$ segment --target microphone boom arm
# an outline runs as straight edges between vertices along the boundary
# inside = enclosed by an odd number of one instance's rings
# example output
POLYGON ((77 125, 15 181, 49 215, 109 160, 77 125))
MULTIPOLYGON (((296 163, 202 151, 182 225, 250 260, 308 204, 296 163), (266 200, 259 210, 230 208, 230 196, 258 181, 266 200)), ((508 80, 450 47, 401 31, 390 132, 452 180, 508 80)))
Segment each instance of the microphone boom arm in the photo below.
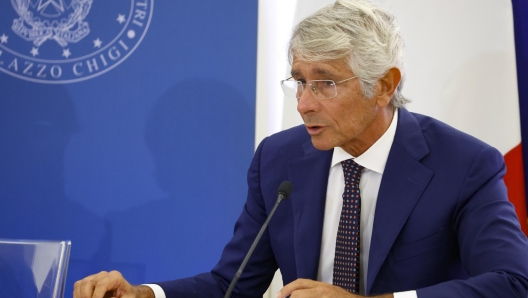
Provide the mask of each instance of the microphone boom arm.
POLYGON ((231 283, 224 297, 225 298, 229 298, 244 269, 255 248, 267 227, 269 222, 276 210, 279 204, 288 197, 291 192, 292 188, 291 184, 288 180, 281 183, 278 192, 278 197, 276 202, 274 206, 270 212, 266 220, 262 226, 257 236, 253 242, 241 265, 236 273, 234 278, 231 283))

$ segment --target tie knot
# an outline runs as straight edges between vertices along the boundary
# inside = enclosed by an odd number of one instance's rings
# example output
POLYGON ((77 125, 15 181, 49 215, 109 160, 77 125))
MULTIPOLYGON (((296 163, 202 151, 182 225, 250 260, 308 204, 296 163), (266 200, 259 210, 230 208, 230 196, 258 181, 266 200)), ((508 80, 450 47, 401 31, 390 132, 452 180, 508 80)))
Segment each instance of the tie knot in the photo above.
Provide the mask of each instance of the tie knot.
POLYGON ((364 167, 358 164, 352 159, 348 159, 341 162, 343 170, 345 177, 348 176, 355 175, 359 180, 359 178, 364 167))

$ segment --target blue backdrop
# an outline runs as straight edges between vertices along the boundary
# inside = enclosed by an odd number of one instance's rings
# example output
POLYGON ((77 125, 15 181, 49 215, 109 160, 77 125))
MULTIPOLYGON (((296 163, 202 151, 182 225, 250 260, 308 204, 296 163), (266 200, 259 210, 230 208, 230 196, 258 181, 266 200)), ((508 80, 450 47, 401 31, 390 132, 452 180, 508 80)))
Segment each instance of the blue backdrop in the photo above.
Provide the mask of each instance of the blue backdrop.
POLYGON ((144 0, 130 1, 55 0, 51 1, 28 0, 0 2, 0 211, 0 238, 45 239, 72 239, 72 251, 66 293, 69 297, 75 280, 102 270, 119 269, 133 284, 188 276, 209 270, 214 266, 242 208, 246 192, 245 175, 254 149, 257 19, 257 1, 237 0, 226 2, 209 0, 175 1, 144 0))

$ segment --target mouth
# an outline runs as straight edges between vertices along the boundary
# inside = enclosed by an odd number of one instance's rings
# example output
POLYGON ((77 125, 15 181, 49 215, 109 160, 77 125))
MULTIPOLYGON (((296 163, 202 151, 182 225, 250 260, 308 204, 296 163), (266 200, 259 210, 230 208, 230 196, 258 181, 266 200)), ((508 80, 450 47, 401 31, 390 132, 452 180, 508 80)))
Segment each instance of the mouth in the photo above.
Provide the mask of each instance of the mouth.
POLYGON ((320 133, 324 128, 323 126, 313 125, 305 125, 305 126, 307 130, 310 135, 316 135, 320 133))

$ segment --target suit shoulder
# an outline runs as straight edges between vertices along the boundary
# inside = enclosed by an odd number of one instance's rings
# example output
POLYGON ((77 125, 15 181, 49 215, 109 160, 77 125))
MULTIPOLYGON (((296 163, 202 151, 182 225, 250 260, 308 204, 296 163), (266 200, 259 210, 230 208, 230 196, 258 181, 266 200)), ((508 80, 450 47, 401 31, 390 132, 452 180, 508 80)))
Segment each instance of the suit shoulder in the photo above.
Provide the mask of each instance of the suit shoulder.
POLYGON ((260 144, 264 146, 265 150, 290 150, 297 151, 294 149, 302 150, 303 144, 310 141, 310 137, 303 125, 300 125, 274 134, 266 138, 266 139, 260 144))
POLYGON ((460 150, 464 148, 468 150, 478 150, 495 148, 477 138, 459 130, 441 121, 431 117, 416 113, 411 113, 419 123, 427 143, 430 145, 444 145, 455 150, 460 150))

